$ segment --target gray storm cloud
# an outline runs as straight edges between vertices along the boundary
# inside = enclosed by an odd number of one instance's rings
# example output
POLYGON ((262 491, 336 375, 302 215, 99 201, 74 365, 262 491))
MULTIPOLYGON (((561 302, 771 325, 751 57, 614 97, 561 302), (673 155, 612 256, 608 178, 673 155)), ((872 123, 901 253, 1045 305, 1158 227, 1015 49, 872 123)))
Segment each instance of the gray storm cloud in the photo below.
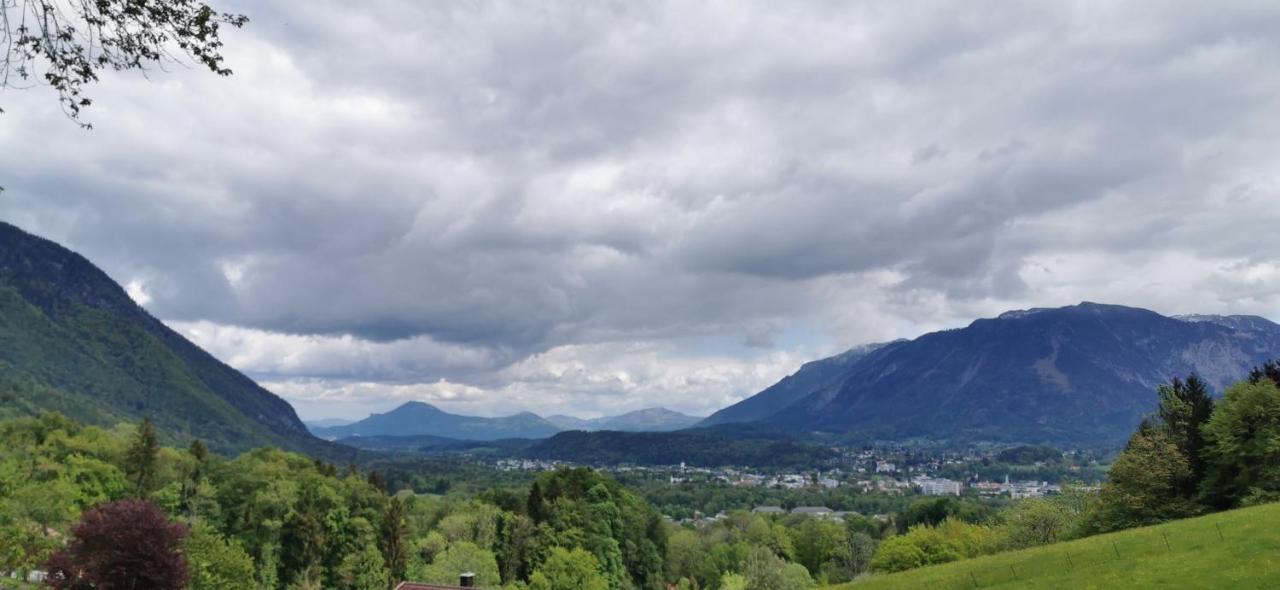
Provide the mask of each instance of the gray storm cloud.
POLYGON ((225 2, 254 21, 228 39, 229 80, 177 68, 149 79, 110 77, 97 89, 89 133, 65 121, 47 89, 0 94, 0 216, 82 251, 118 279, 145 291, 148 309, 240 367, 285 388, 293 400, 358 400, 381 405, 416 394, 491 412, 509 408, 598 410, 662 405, 702 412, 751 393, 810 357, 862 342, 910 336, 1009 308, 1103 300, 1173 311, 1271 313, 1280 301, 1276 160, 1280 155, 1280 8, 1257 3, 1045 3, 813 3, 323 2, 225 2), (576 355, 582 371, 548 371, 576 355))

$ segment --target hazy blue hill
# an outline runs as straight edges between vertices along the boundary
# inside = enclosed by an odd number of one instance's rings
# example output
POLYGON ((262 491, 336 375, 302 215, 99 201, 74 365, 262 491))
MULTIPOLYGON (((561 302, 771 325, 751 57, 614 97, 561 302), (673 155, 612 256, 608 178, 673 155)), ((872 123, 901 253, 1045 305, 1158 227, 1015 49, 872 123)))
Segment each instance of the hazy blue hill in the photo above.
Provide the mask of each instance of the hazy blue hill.
POLYGON ((854 433, 861 437, 895 439, 914 437, 1039 441, 1116 442, 1129 435, 1142 416, 1155 408, 1155 386, 1196 371, 1218 390, 1245 375, 1251 367, 1280 354, 1280 333, 1270 321, 1186 321, 1131 307, 1085 303, 1070 307, 1009 312, 997 318, 977 320, 965 328, 934 333, 874 351, 807 391, 795 394, 799 401, 764 419, 764 423, 790 430, 854 433))
POLYGON ((716 412, 701 422, 699 426, 710 426, 719 424, 751 422, 766 419, 803 398, 844 378, 851 367, 871 353, 893 343, 877 343, 856 347, 838 355, 806 363, 795 373, 755 395, 716 412))
POLYGON ((585 419, 567 415, 556 414, 544 418, 561 430, 585 430, 583 431, 595 430, 594 426, 595 420, 591 419, 585 419))
POLYGON ((309 434, 289 404, 186 340, 135 304, 118 284, 83 257, 52 242, 23 232, 12 225, 0 223, 0 415, 19 415, 54 410, 88 422, 109 425, 121 420, 151 418, 170 439, 202 438, 218 451, 233 452, 263 445, 330 454, 337 449, 309 434))
POLYGON ((659 407, 638 410, 615 416, 610 416, 593 419, 584 419, 562 415, 551 416, 546 419, 561 430, 582 430, 586 431, 609 430, 636 432, 661 432, 678 430, 688 428, 698 423, 701 418, 659 407))
POLYGON ((545 438, 561 431, 555 425, 534 414, 526 412, 504 417, 492 418, 465 416, 445 412, 429 404, 413 401, 382 414, 374 414, 363 420, 342 426, 313 429, 317 436, 333 439, 338 439, 355 436, 367 437, 378 436, 407 436, 424 435, 463 440, 494 440, 512 438, 545 438))
POLYGON ((325 428, 348 425, 356 421, 355 420, 338 418, 323 418, 325 419, 309 420, 304 420, 304 424, 309 430, 313 431, 318 428, 325 428))

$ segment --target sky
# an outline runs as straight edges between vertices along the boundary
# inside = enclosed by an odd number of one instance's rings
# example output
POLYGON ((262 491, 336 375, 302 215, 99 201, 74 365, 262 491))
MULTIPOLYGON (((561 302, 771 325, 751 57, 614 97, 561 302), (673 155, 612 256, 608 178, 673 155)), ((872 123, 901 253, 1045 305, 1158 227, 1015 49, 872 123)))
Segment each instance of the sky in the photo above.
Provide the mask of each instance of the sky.
POLYGON ((418 399, 461 414, 500 415, 525 410, 592 417, 657 405, 702 416, 753 394, 812 360, 858 345, 957 327, 1006 310, 1093 301, 1148 307, 1163 313, 1249 313, 1280 319, 1280 4, 1263 2, 706 2, 211 0, 216 7, 249 15, 245 30, 225 32, 228 79, 179 63, 143 74, 110 72, 90 91, 89 132, 68 121, 48 87, 0 91, 0 218, 75 249, 103 268, 153 315, 294 404, 302 418, 356 418, 418 399))

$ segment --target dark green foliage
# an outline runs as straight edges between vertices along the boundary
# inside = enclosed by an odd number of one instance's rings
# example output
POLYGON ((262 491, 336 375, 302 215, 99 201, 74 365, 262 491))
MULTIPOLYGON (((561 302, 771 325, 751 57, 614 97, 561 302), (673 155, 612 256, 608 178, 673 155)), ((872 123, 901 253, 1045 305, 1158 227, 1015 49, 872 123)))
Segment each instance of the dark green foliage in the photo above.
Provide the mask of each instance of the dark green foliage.
POLYGON ((0 402, 0 417, 33 415, 52 410, 82 421, 103 426, 150 417, 162 442, 184 444, 197 437, 219 452, 237 452, 259 445, 272 445, 334 457, 348 452, 310 436, 287 403, 186 340, 138 307, 118 284, 84 258, 53 243, 25 233, 10 225, 0 223, 0 402))
POLYGON ((1252 370, 1248 379, 1229 388, 1222 401, 1215 404, 1205 383, 1194 375, 1184 382, 1176 379, 1159 389, 1160 404, 1155 415, 1141 424, 1124 450, 1113 463, 1099 499, 1086 524, 1090 532, 1107 531, 1162 522, 1210 510, 1280 500, 1280 446, 1280 366, 1271 360, 1252 370))
POLYGON ((1187 477, 1175 483, 1180 497, 1190 500, 1197 496, 1206 470, 1204 455, 1205 440, 1202 430, 1214 412, 1214 402, 1204 381, 1193 373, 1185 382, 1175 377, 1170 384, 1159 386, 1158 391, 1160 401, 1156 415, 1159 427, 1163 429, 1177 447, 1182 456, 1186 459, 1189 471, 1187 477))
POLYGON ((1046 463, 1059 463, 1063 460, 1062 451, 1049 446, 1037 445, 1023 445, 1004 450, 995 456, 996 461, 1019 465, 1027 465, 1039 462, 1046 463))
POLYGON ((643 500, 609 477, 588 469, 565 469, 541 475, 538 481, 547 510, 544 519, 534 523, 547 526, 554 545, 585 548, 596 557, 606 577, 618 583, 625 577, 640 588, 656 588, 661 584, 663 571, 662 560, 666 550, 666 539, 659 514, 643 500))
POLYGON ((524 453, 531 458, 552 459, 591 464, 625 464, 670 465, 684 462, 704 466, 747 465, 764 468, 802 466, 810 467, 819 466, 834 458, 835 453, 828 448, 783 438, 735 438, 712 431, 690 431, 649 433, 605 431, 593 432, 570 431, 561 433, 531 446, 524 453))
POLYGON ((406 522, 403 502, 397 498, 392 498, 388 503, 384 520, 382 525, 381 542, 382 555, 389 574, 394 581, 404 580, 408 557, 408 527, 406 522))
POLYGON ((950 496, 935 497, 917 500, 910 505, 899 520, 900 531, 904 532, 910 527, 918 525, 937 526, 949 518, 953 518, 963 521, 973 523, 984 522, 992 516, 992 510, 989 506, 969 500, 961 499, 950 496))
POLYGON ((157 467, 159 445, 155 430, 149 419, 144 419, 138 430, 134 442, 129 448, 126 460, 126 471, 133 486, 135 496, 139 498, 148 498, 156 487, 157 467))
POLYGON ((1229 389, 1205 428, 1207 473, 1202 491, 1205 499, 1215 508, 1222 509, 1267 502, 1280 501, 1280 388, 1269 377, 1252 382, 1238 384, 1229 389))

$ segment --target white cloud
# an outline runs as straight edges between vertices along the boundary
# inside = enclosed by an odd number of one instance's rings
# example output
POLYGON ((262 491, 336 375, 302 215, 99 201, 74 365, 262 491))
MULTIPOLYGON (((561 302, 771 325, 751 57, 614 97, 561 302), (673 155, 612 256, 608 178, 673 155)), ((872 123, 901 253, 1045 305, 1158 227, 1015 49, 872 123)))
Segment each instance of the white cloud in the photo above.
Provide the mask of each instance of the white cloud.
POLYGON ((586 4, 573 2, 228 2, 254 19, 226 39, 231 79, 180 67, 152 78, 108 74, 94 92, 91 134, 68 123, 46 89, 6 93, 0 125, 0 217, 74 247, 105 268, 151 310, 230 362, 306 401, 319 414, 335 400, 392 400, 470 390, 475 396, 451 401, 475 410, 567 408, 593 413, 670 403, 692 412, 720 406, 810 358, 848 346, 956 326, 1006 309, 1100 300, 1168 311, 1273 313, 1280 303, 1277 188, 1280 7, 1246 2, 1013 5, 1002 3, 771 2, 586 4))

